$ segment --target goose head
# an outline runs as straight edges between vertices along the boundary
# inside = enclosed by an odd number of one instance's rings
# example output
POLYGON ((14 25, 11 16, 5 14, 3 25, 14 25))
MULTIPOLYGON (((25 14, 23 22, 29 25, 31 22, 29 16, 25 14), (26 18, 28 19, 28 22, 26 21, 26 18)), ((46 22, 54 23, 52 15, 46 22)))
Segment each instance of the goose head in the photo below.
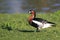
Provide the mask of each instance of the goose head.
POLYGON ((29 12, 31 15, 32 16, 35 18, 36 17, 36 13, 35 10, 29 10, 29 12))
POLYGON ((31 23, 34 18, 36 17, 36 13, 35 10, 29 10, 29 14, 31 14, 28 19, 29 22, 31 23))

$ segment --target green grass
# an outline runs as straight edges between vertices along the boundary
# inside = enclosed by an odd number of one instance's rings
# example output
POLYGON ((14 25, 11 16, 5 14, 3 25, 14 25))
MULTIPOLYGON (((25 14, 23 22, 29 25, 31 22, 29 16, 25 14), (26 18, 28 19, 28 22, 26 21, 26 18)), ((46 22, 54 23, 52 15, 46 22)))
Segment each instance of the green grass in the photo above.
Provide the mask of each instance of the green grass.
POLYGON ((56 23, 56 26, 54 27, 49 28, 45 29, 43 29, 39 32, 34 32, 35 28, 29 25, 27 20, 30 14, 0 14, 0 40, 60 40, 60 11, 53 13, 48 14, 50 13, 44 14, 37 14, 38 19, 39 18, 42 18, 52 22, 56 23), (9 31, 9 29, 10 29, 10 30, 9 31), (26 32, 25 33, 25 31, 26 31, 26 32))

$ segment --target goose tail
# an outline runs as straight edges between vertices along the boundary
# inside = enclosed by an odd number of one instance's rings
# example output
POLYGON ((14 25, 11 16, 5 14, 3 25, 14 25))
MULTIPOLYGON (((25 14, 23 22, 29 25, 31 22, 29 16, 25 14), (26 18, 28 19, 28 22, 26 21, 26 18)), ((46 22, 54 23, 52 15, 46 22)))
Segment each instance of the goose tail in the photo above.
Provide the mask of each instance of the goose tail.
POLYGON ((56 26, 56 24, 51 22, 47 22, 47 24, 46 22, 42 28, 54 27, 56 26))
POLYGON ((47 23, 51 24, 51 26, 55 27, 56 25, 56 23, 50 22, 47 23))

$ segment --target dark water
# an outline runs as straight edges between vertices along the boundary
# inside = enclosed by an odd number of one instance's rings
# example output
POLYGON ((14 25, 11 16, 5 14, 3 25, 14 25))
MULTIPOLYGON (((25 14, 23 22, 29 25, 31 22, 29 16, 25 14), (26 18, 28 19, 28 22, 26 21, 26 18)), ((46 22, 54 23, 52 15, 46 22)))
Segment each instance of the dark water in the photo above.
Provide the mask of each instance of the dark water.
POLYGON ((33 9, 36 10, 37 12, 54 12, 58 10, 60 10, 60 0, 6 0, 6 1, 4 1, 3 3, 0 3, 0 6, 3 5, 5 7, 5 9, 4 8, 2 10, 0 10, 0 12, 7 12, 7 13, 24 13, 25 12, 26 13, 28 10, 33 9), (5 4, 7 4, 6 6, 5 4), (4 4, 4 5, 3 5, 4 4), (5 6, 4 5, 5 5, 5 6))

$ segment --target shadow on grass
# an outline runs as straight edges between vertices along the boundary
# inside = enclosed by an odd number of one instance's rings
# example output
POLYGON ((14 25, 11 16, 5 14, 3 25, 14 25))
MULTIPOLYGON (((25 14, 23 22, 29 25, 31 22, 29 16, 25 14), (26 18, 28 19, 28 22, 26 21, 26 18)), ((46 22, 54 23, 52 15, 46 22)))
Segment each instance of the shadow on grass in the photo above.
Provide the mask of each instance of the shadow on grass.
POLYGON ((2 27, 2 29, 8 29, 6 30, 10 31, 13 29, 11 27, 2 27))
POLYGON ((32 30, 19 30, 17 31, 24 32, 35 32, 32 30))
POLYGON ((40 32, 40 31, 28 30, 19 30, 17 31, 24 32, 40 32))

